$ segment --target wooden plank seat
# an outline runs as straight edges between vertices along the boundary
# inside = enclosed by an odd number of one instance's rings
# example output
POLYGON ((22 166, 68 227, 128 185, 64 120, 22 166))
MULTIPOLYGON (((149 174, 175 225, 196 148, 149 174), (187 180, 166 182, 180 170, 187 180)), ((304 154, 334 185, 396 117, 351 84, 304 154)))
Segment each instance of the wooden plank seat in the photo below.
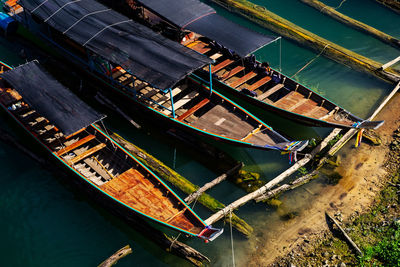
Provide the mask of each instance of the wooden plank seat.
POLYGON ((216 60, 222 56, 224 55, 220 53, 215 53, 212 55, 208 57, 214 60, 216 60))
POLYGON ((178 117, 178 120, 182 121, 197 111, 201 108, 203 107, 211 101, 207 98, 205 98, 194 106, 185 112, 185 113, 178 117))
POLYGON ((258 74, 252 71, 251 71, 238 79, 230 83, 228 83, 228 85, 234 88, 235 88, 241 85, 249 80, 253 78, 258 74))
POLYGON ((93 147, 86 151, 81 154, 80 154, 73 158, 68 161, 68 164, 72 165, 89 156, 106 147, 106 144, 102 143, 101 143, 94 147, 93 147))
POLYGON ((123 69, 121 68, 123 67, 117 67, 113 69, 112 72, 112 77, 114 80, 118 78, 127 72, 123 69))
POLYGON ((242 66, 238 66, 233 69, 229 71, 220 77, 222 81, 224 81, 232 77, 237 74, 241 71, 245 69, 246 68, 242 66))
POLYGON ((197 43, 192 43, 187 46, 188 47, 202 54, 206 53, 211 50, 211 48, 207 46, 209 45, 200 41, 197 41, 197 43), (191 45, 192 44, 194 45, 191 45))
POLYGON ((262 101, 269 97, 271 95, 279 90, 284 87, 284 84, 278 84, 273 87, 269 89, 265 92, 259 96, 258 95, 257 99, 262 101))
MULTIPOLYGON (((166 92, 168 93, 164 94, 164 98, 160 101, 158 101, 159 106, 160 105, 162 105, 166 102, 170 100, 170 92, 166 92)), ((182 93, 182 88, 178 87, 177 87, 172 90, 172 95, 173 97, 180 93, 181 91, 182 93)))
POLYGON ((216 65, 211 67, 211 72, 214 73, 228 66, 234 62, 234 60, 229 59, 225 59, 225 60, 216 65))
POLYGON ((270 76, 266 76, 264 77, 248 87, 247 89, 251 91, 253 91, 257 89, 267 83, 271 80, 271 77, 270 76))
POLYGON ((89 135, 85 137, 62 149, 57 152, 57 155, 60 156, 88 142, 94 139, 96 137, 93 135, 89 135))
MULTIPOLYGON (((181 107, 193 99, 200 94, 196 91, 192 91, 187 95, 185 96, 175 103, 174 102, 174 106, 175 112, 181 107)), ((165 109, 164 114, 169 115, 173 112, 170 110, 166 110, 165 109)))

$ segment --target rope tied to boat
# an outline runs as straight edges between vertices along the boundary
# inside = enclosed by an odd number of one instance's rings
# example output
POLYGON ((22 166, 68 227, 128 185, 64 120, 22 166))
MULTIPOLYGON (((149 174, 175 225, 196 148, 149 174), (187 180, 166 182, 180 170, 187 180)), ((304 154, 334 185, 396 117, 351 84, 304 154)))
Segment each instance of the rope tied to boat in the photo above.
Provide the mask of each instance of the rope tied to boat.
POLYGON ((171 251, 172 247, 176 241, 177 241, 181 234, 180 232, 177 237, 174 239, 173 240, 171 243, 170 248, 169 246, 169 251, 171 251))
POLYGON ((291 166, 292 162, 297 162, 297 151, 293 151, 289 153, 289 163, 291 166))
MULTIPOLYGON (((338 9, 342 6, 345 1, 346 3, 346 0, 342 0, 342 2, 336 7, 335 8, 331 7, 333 10, 337 10, 338 9)), ((321 12, 325 9, 329 7, 330 6, 325 5, 320 11, 321 12)))
POLYGON ((319 57, 320 57, 325 50, 329 45, 330 44, 326 44, 325 46, 317 56, 316 56, 307 63, 293 75, 290 77, 291 79, 301 72, 302 71, 309 65, 319 57))
POLYGON ((229 209, 230 215, 230 231, 231 243, 232 255, 232 259, 233 267, 235 267, 235 260, 234 249, 233 238, 232 223, 232 210, 231 208, 229 209))

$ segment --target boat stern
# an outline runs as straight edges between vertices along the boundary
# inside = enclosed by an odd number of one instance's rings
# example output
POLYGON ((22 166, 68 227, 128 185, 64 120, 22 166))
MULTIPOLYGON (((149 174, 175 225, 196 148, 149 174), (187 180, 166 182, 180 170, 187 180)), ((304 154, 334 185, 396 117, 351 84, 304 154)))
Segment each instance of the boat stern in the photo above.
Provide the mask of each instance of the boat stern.
POLYGON ((198 237, 204 239, 205 242, 207 243, 214 240, 223 233, 223 228, 220 229, 216 228, 212 228, 212 226, 210 225, 208 225, 197 235, 198 237))
POLYGON ((275 146, 278 150, 287 151, 301 151, 308 145, 309 141, 308 140, 304 140, 302 141, 295 141, 280 143, 276 144, 275 146))

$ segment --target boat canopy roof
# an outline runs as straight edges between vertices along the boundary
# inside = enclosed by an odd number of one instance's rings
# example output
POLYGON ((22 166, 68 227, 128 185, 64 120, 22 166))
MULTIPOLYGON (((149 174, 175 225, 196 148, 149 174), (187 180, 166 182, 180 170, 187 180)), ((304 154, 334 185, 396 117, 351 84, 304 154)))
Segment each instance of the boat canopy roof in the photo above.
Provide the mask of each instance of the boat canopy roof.
POLYGON ((32 61, 25 64, 0 74, 0 76, 12 86, 23 97, 24 101, 34 108, 37 112, 45 117, 66 135, 70 135, 106 117, 98 113, 82 101, 68 89, 61 84, 41 67, 37 61, 32 61))
POLYGON ((115 64, 121 65, 139 79, 143 80, 160 89, 169 89, 190 73, 212 62, 209 58, 168 39, 139 24, 93 0, 19 0, 20 5, 26 10, 40 18, 46 23, 96 54, 115 64))
POLYGON ((249 55, 262 47, 269 44, 278 38, 274 36, 268 36, 251 30, 235 23, 217 14, 213 8, 197 0, 135 0, 147 9, 183 29, 187 29, 202 35, 216 41, 227 48, 232 50, 242 57, 249 55))

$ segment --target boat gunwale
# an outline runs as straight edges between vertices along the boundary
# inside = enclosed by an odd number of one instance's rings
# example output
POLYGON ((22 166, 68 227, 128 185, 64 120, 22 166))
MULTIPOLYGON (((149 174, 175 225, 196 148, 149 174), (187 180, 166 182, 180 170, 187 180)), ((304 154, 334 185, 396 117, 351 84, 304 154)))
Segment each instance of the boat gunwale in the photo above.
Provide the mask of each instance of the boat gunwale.
MULTIPOLYGON (((136 209, 126 204, 120 200, 114 197, 107 193, 98 186, 77 171, 67 163, 64 159, 59 156, 53 151, 44 143, 22 123, 14 114, 7 109, 0 100, 0 104, 5 111, 21 126, 38 142, 52 154, 56 158, 76 174, 77 174, 82 178, 89 184, 100 192, 110 197, 115 201, 132 210, 142 215, 158 222, 165 225, 165 226, 173 228, 179 231, 187 233, 194 236, 198 236, 198 234, 190 232, 173 225, 166 223, 136 209)), ((166 189, 172 193, 179 201, 183 203, 186 208, 206 227, 208 226, 198 215, 194 213, 190 207, 178 196, 167 185, 142 163, 137 159, 130 153, 123 148, 115 141, 110 137, 106 135, 92 123, 91 125, 94 129, 99 131, 103 135, 114 144, 118 146, 122 150, 126 153, 146 170, 154 177, 164 185, 166 189)), ((12 68, 4 63, 5 66, 12 68)), ((4 64, 1 60, 0 64, 4 64)))

